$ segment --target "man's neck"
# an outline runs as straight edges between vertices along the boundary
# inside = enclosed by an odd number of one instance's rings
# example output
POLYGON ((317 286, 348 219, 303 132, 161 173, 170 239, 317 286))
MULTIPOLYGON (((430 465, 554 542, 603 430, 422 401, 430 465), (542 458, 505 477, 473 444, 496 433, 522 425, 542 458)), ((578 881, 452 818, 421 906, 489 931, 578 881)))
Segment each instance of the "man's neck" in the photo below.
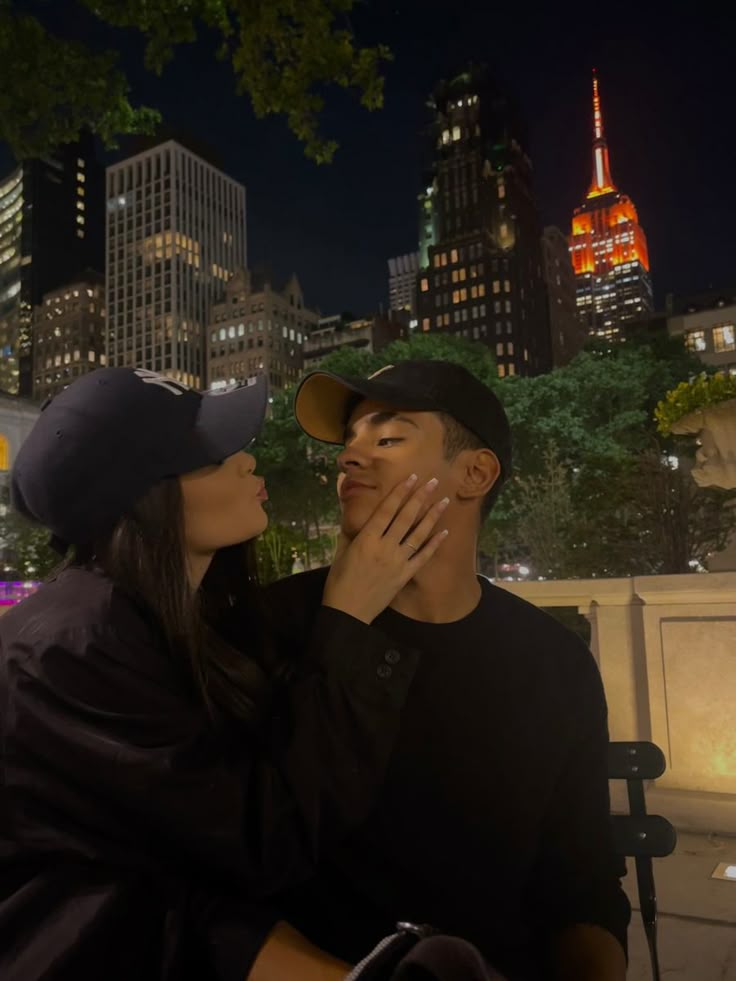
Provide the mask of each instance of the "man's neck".
POLYGON ((468 615, 477 607, 481 597, 481 587, 476 574, 476 542, 462 543, 448 539, 425 567, 401 591, 390 605, 391 609, 411 619, 432 623, 450 623, 461 619, 468 615))

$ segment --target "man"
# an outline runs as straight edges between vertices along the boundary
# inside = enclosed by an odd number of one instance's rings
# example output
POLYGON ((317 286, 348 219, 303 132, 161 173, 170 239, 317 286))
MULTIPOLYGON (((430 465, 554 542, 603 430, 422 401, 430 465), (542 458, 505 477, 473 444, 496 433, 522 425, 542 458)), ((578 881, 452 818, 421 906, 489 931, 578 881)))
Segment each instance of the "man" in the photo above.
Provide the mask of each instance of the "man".
MULTIPOLYGON (((461 367, 443 362, 408 361, 384 369, 367 380, 345 379, 319 371, 305 378, 294 406, 298 422, 312 438, 344 445, 339 457, 343 535, 352 541, 395 483, 415 472, 421 481, 438 480, 436 497, 449 499, 440 524, 450 532, 438 552, 373 623, 397 645, 383 670, 389 672, 403 649, 419 649, 424 656, 408 698, 401 732, 379 804, 365 826, 331 853, 317 877, 286 899, 286 919, 315 944, 348 963, 358 962, 400 920, 426 924, 474 943, 510 981, 624 981, 626 932, 631 911, 618 879, 626 870, 613 851, 609 817, 606 704, 596 664, 584 644, 546 614, 475 574, 478 531, 512 466, 508 419, 494 394, 461 367)), ((318 610, 328 569, 298 575, 273 586, 270 597, 282 616, 284 649, 294 649, 318 610)), ((403 541, 407 550, 417 551, 410 532, 403 541)), ((353 629, 357 643, 365 626, 356 620, 353 629)))

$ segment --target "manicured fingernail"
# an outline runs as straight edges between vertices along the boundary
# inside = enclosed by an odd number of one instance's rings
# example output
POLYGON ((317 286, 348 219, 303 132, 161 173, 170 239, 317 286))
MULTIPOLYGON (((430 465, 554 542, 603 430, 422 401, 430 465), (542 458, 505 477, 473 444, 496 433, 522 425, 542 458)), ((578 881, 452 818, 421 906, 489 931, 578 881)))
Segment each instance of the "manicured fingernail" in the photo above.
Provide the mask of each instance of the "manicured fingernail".
POLYGON ((418 479, 418 475, 415 473, 410 475, 406 482, 407 486, 411 486, 418 479))
POLYGON ((449 497, 444 497, 438 504, 438 510, 442 511, 449 505, 450 501, 449 497))
POLYGON ((448 536, 449 534, 449 529, 444 529, 441 534, 441 537, 444 538, 448 536))
POLYGON ((428 490, 434 490, 437 486, 439 482, 440 481, 436 478, 432 478, 426 485, 428 490))

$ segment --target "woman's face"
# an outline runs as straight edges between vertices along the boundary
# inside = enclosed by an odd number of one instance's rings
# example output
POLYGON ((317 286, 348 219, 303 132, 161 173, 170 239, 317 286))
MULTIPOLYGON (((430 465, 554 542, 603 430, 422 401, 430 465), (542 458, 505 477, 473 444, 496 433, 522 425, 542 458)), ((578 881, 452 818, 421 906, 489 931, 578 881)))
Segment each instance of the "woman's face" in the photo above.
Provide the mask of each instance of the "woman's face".
POLYGON ((250 540, 264 531, 268 523, 268 518, 263 506, 267 496, 264 479, 255 475, 256 460, 249 453, 241 451, 226 459, 222 464, 207 467, 179 477, 183 501, 185 541, 190 555, 209 556, 221 548, 250 540))

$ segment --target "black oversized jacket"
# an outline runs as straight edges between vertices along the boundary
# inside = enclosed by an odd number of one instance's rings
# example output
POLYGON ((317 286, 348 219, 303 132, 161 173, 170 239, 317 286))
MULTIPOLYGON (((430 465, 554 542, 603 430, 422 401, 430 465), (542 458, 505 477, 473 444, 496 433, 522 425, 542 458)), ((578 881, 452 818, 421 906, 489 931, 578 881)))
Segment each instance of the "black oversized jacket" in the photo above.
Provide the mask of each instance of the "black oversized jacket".
MULTIPOLYGON (((268 896, 295 884, 312 870, 322 848, 366 817, 377 795, 400 723, 401 712, 419 657, 403 647, 400 660, 386 673, 387 640, 380 630, 362 625, 357 638, 351 617, 328 608, 317 611, 312 640, 300 635, 307 662, 282 705, 290 720, 287 736, 211 724, 182 666, 164 647, 146 614, 100 574, 72 567, 0 619, 0 977, 5 981, 58 981, 103 978, 107 981, 244 981, 254 957, 280 912, 267 903, 268 896)), ((247 624, 242 632, 244 648, 250 642, 247 624)))

